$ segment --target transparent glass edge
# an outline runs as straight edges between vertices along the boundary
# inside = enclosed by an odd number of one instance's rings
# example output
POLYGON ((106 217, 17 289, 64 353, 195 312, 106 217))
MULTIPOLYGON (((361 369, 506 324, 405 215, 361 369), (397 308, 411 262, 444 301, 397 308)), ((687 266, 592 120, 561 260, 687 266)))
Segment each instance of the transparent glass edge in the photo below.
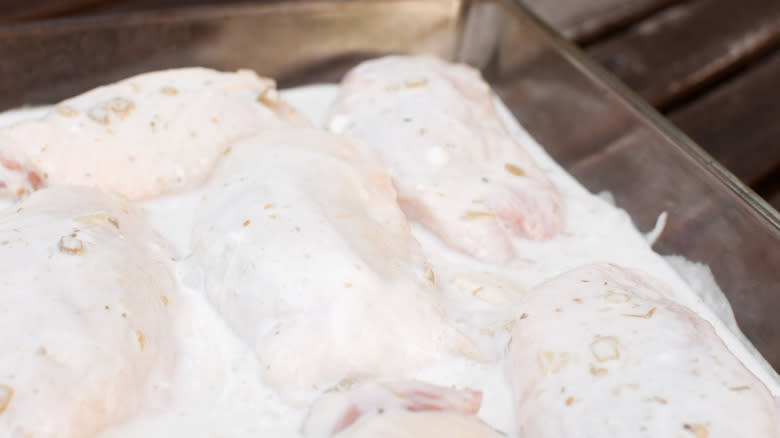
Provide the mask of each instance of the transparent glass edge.
POLYGON ((774 227, 776 233, 780 234, 780 213, 760 196, 715 159, 705 150, 651 106, 620 80, 591 58, 540 17, 520 0, 506 0, 535 23, 544 34, 562 54, 573 62, 578 69, 609 89, 631 109, 637 113, 657 131, 701 164, 714 176, 723 183, 740 198, 753 208, 758 215, 762 217, 774 227))

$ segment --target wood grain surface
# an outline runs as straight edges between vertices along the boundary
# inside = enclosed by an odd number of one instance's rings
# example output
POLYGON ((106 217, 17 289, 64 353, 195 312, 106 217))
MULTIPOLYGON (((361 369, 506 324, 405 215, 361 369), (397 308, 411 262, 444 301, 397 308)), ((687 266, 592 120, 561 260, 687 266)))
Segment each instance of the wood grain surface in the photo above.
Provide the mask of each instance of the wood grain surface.
POLYGON ((665 6, 676 3, 682 0, 523 0, 538 15, 557 29, 566 37, 575 41, 582 42, 592 40, 608 32, 639 19, 665 6))
POLYGON ((0 23, 8 23, 38 19, 78 12, 97 5, 104 2, 106 0, 0 0, 0 23))
POLYGON ((738 177, 750 185, 756 185, 780 166, 780 88, 778 84, 780 77, 780 51, 776 51, 766 58, 752 65, 743 74, 737 75, 705 95, 685 106, 670 112, 669 119, 697 142, 703 146, 738 177))
POLYGON ((595 43, 587 48, 588 53, 654 106, 664 109, 714 81, 752 58, 768 51, 780 41, 780 0, 694 0, 672 6, 640 22, 621 33, 595 43))

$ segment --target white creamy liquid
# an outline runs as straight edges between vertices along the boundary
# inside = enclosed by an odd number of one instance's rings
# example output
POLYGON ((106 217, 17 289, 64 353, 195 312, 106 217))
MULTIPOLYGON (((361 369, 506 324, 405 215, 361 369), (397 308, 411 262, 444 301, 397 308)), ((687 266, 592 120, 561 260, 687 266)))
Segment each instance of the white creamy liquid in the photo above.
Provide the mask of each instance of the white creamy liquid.
MULTIPOLYGON (((514 239, 516 258, 507 266, 488 265, 450 250, 424 229, 413 224, 413 232, 433 266, 437 283, 446 295, 448 318, 498 359, 492 363, 477 363, 464 359, 454 359, 418 370, 409 376, 448 386, 467 387, 484 392, 479 417, 512 437, 515 430, 510 386, 504 377, 501 356, 509 336, 507 323, 519 315, 518 299, 537 283, 575 267, 594 262, 611 262, 641 270, 664 281, 675 293, 675 298, 710 322, 729 348, 776 396, 780 395, 780 378, 739 332, 732 331, 736 326, 708 269, 677 258, 673 259, 674 268, 661 256, 653 252, 646 236, 636 230, 629 216, 601 196, 592 195, 553 161, 517 122, 503 104, 496 100, 499 113, 512 136, 525 148, 559 190, 564 200, 566 215, 566 230, 556 238, 542 242, 514 239)), ((179 366, 170 383, 173 396, 170 407, 163 412, 151 411, 102 433, 101 437, 157 437, 180 436, 201 437, 297 436, 307 408, 286 406, 273 391, 259 380, 260 363, 253 353, 227 326, 211 307, 200 288, 203 279, 187 258, 190 253, 192 222, 203 194, 194 191, 140 203, 154 227, 170 240, 176 252, 176 274, 187 298, 176 331, 180 342, 178 354, 179 366)), ((281 91, 284 98, 317 125, 322 127, 326 111, 338 92, 337 85, 316 85, 281 91)), ((40 117, 43 108, 12 111, 0 116, 0 127, 27 118, 40 117)))

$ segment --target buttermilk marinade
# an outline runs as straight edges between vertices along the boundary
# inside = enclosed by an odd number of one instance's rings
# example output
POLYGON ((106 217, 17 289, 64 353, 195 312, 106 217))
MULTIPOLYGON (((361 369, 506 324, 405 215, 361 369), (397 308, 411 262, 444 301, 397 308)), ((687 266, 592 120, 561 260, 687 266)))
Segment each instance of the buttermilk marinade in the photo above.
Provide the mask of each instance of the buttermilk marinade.
MULTIPOLYGON (((33 430, 34 436, 64 436, 73 431, 94 431, 98 437, 229 436, 402 436, 459 432, 466 436, 569 436, 573 434, 712 437, 734 432, 725 412, 695 412, 690 403, 738 395, 758 426, 764 423, 780 390, 777 375, 737 330, 730 315, 705 304, 723 299, 707 268, 660 256, 652 250, 653 237, 637 231, 628 215, 603 195, 592 195, 550 158, 495 97, 495 111, 511 138, 528 155, 480 169, 479 182, 456 170, 442 187, 464 198, 488 200, 463 208, 460 199, 447 204, 425 172, 426 166, 441 168, 458 159, 448 139, 429 149, 421 139, 419 157, 410 165, 380 147, 403 139, 393 124, 384 127, 380 117, 395 116, 421 137, 437 133, 430 107, 388 103, 370 89, 379 79, 359 75, 346 85, 314 85, 275 92, 272 83, 250 76, 209 76, 203 86, 221 90, 205 97, 212 112, 198 112, 203 97, 191 85, 139 91, 155 102, 147 108, 136 102, 129 111, 151 111, 142 119, 124 118, 128 103, 115 101, 114 90, 104 90, 104 107, 59 106, 6 112, 0 119, 1 127, 71 109, 90 118, 48 133, 35 126, 20 128, 44 144, 65 136, 90 135, 85 160, 55 146, 25 156, 20 134, 0 140, 0 152, 15 164, 4 172, 4 189, 36 193, 25 200, 3 200, 0 263, 14 267, 14 247, 43 248, 28 255, 44 274, 68 276, 86 267, 72 261, 81 256, 103 268, 94 278, 105 291, 117 280, 141 301, 106 295, 103 312, 117 311, 118 321, 101 314, 83 324, 63 310, 73 302, 79 316, 95 296, 88 281, 39 323, 74 328, 74 341, 89 354, 91 342, 107 357, 143 363, 150 351, 161 359, 141 369, 133 365, 118 374, 135 378, 126 387, 107 382, 118 399, 142 385, 127 402, 109 402, 98 410, 118 420, 79 429, 77 408, 52 427, 33 430), (500 216, 504 198, 491 201, 485 185, 520 177, 534 181, 512 190, 529 192, 545 226, 522 220, 479 230, 445 222, 447 209, 463 209, 466 222, 500 216), (151 130, 116 147, 137 148, 118 175, 107 167, 115 158, 104 146, 121 130, 151 130), (51 187, 42 189, 18 169, 29 164, 51 187), (104 196, 69 185, 85 185, 123 193, 125 197, 104 196), (664 364, 690 360, 687 377, 664 364), (365 102, 340 93, 359 92, 366 85, 365 102), (73 165, 44 167, 45 160, 64 160, 73 165), (86 325, 105 334, 92 341, 86 325), (138 328, 122 325, 142 314, 138 328), (363 110, 368 101, 379 108, 374 114, 363 110), (145 316, 144 303, 153 302, 155 311, 145 316), (247 104, 259 95, 264 109, 247 104), (72 219, 57 208, 78 210, 72 219), (364 144, 381 144, 377 154, 364 144), (267 125, 256 133, 257 119, 267 125), (165 120, 164 114, 188 114, 165 120), (181 125, 190 116, 193 127, 181 125)), ((13 381, 14 365, 0 366, 0 436, 18 436, 36 405, 13 381)), ((9 348, 23 350, 25 343, 42 343, 38 354, 67 355, 67 339, 31 329, 9 348)), ((380 88, 390 94, 439 85, 422 69, 380 88)), ((38 290, 38 273, 27 278, 8 267, 6 287, 38 290)), ((34 295, 0 302, 0 313, 37 308, 34 295)), ((202 70, 184 70, 178 83, 200 84, 202 70)), ((451 127, 453 141, 471 134, 451 127)), ((128 81, 126 93, 140 93, 128 81)), ((51 400, 68 400, 67 395, 55 394, 51 400)), ((81 379, 65 372, 61 379, 81 379)))

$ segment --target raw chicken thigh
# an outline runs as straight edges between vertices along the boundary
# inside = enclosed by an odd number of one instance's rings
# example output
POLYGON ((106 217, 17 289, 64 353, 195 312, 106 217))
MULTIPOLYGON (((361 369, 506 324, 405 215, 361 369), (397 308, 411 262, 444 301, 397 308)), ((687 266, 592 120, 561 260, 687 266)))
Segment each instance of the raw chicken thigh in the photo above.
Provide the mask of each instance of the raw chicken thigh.
POLYGON ((3 351, 0 366, 0 435, 7 437, 34 437, 79 438, 90 437, 104 428, 129 418, 141 408, 164 403, 166 379, 174 364, 175 348, 170 335, 174 310, 177 304, 177 291, 164 241, 148 226, 128 202, 89 188, 58 187, 41 190, 13 208, 0 212, 0 288, 0 342, 3 351))
POLYGON ((519 437, 679 437, 684 438, 777 437, 775 402, 765 386, 727 349, 710 324, 691 311, 671 301, 663 286, 641 273, 602 263, 576 269, 546 282, 534 289, 523 303, 524 315, 517 321, 510 344, 507 369, 514 389, 519 437))
POLYGON ((441 387, 417 381, 393 381, 361 384, 353 388, 336 387, 313 404, 303 426, 303 435, 307 438, 352 437, 431 437, 438 436, 472 438, 498 438, 503 436, 476 418, 481 402, 481 393, 469 389, 460 390, 441 387))
POLYGON ((279 98, 272 80, 259 77, 253 72, 224 73, 202 68, 188 68, 147 73, 95 89, 60 103, 43 119, 25 121, 0 131, 0 197, 17 197, 48 184, 71 184, 91 186, 107 191, 121 193, 132 199, 148 198, 197 186, 207 178, 231 142, 267 127, 307 123, 279 98))
POLYGON ((196 217, 194 253, 182 278, 185 284, 200 288, 201 271, 205 273, 205 289, 213 305, 230 325, 255 350, 264 367, 264 379, 291 401, 305 400, 315 395, 317 391, 342 379, 367 376, 393 376, 456 351, 475 355, 471 343, 443 320, 433 274, 396 203, 392 182, 369 148, 361 144, 314 129, 274 130, 236 143, 220 165, 205 191, 203 207, 196 217))
POLYGON ((504 438, 504 435, 496 431, 476 418, 449 412, 421 412, 415 413, 395 411, 383 414, 373 414, 365 417, 352 426, 333 436, 337 438, 425 438, 436 437, 459 438, 504 438))
MULTIPOLYGON (((0 260, 0 438, 194 437, 411 438, 589 437, 777 438, 778 401, 727 347, 709 323, 681 304, 694 294, 681 283, 678 296, 644 274, 609 264, 588 265, 531 287, 564 267, 609 256, 666 276, 667 267, 630 225, 629 215, 590 195, 567 178, 557 178, 571 216, 584 217, 562 237, 548 242, 564 229, 564 204, 557 189, 506 129, 494 107, 492 92, 475 69, 429 58, 389 57, 361 64, 347 75, 326 120, 329 132, 316 129, 278 96, 274 82, 247 71, 226 73, 194 67, 149 73, 101 87, 57 104, 47 115, 0 129, 0 202, 0 260), (513 253, 527 247, 537 251, 532 261, 513 253), (605 244, 593 254, 594 240, 605 244)), ((287 96, 318 121, 337 88, 330 84, 287 96)), ((723 336, 751 369, 763 372, 736 340, 723 336)))
POLYGON ((490 89, 477 71, 465 66, 427 58, 388 57, 363 63, 348 73, 342 82, 340 94, 330 112, 328 126, 331 131, 363 140, 376 149, 394 180, 402 209, 412 221, 417 221, 436 234, 451 247, 488 262, 503 263, 514 257, 509 234, 531 239, 546 239, 555 236, 563 227, 562 202, 555 188, 527 154, 510 136, 495 111, 490 89))

